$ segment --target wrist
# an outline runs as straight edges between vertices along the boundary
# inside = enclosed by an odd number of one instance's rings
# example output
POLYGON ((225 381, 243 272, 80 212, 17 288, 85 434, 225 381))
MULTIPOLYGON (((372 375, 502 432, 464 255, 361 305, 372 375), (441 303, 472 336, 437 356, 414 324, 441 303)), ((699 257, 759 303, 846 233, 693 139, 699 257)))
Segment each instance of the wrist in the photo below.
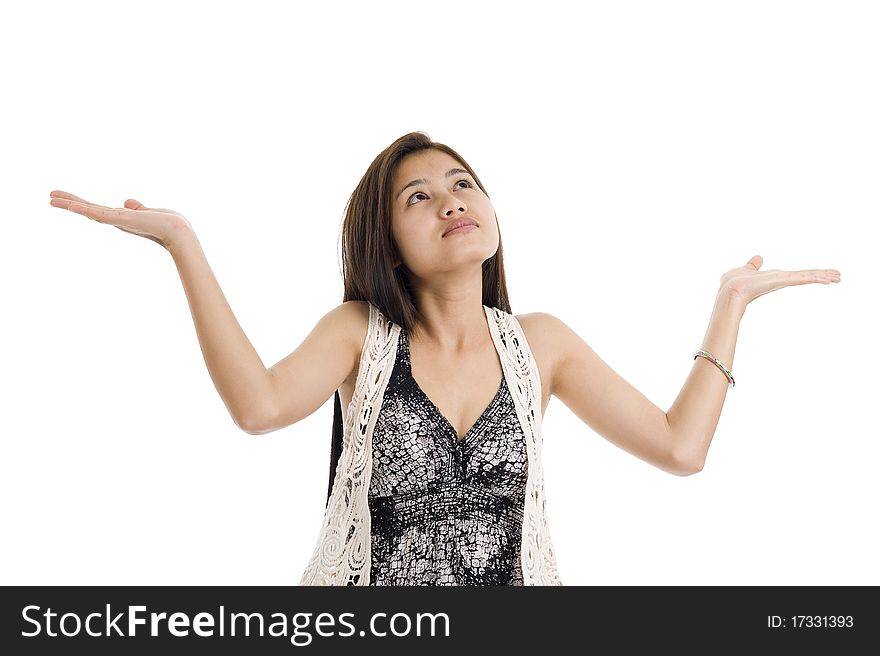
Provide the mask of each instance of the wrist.
POLYGON ((740 320, 744 314, 747 304, 739 295, 726 286, 722 286, 719 290, 717 295, 715 304, 716 310, 729 314, 740 320))
POLYGON ((194 231, 189 223, 180 222, 174 225, 166 239, 166 248, 173 258, 193 247, 198 245, 198 240, 194 231))

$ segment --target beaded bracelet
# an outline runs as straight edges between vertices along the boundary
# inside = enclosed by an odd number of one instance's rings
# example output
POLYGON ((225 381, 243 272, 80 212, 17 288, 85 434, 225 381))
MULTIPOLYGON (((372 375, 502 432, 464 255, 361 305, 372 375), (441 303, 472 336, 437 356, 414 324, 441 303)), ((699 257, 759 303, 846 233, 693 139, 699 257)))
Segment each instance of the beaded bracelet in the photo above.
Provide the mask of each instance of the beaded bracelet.
POLYGON ((735 381, 730 371, 717 359, 708 352, 703 350, 699 350, 694 353, 694 361, 698 357, 702 357, 712 362, 722 371, 729 381, 729 389, 735 387, 735 381))

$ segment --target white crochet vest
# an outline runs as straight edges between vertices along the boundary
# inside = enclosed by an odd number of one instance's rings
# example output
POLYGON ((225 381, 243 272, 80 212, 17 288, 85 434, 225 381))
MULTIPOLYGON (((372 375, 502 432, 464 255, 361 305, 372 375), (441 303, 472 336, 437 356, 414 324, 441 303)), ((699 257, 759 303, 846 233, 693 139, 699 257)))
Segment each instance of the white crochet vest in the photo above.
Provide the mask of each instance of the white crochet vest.
MULTIPOLYGON (((370 302, 369 327, 364 342, 354 394, 345 414, 342 450, 316 548, 301 579, 300 585, 368 585, 370 580, 371 522, 368 494, 372 469, 372 435, 394 364, 401 327, 388 319, 370 302)), ((527 444, 528 466, 521 548, 521 565, 524 585, 561 585, 546 516, 541 453, 541 385, 537 366, 520 325, 515 316, 502 310, 483 305, 490 330, 527 444)))

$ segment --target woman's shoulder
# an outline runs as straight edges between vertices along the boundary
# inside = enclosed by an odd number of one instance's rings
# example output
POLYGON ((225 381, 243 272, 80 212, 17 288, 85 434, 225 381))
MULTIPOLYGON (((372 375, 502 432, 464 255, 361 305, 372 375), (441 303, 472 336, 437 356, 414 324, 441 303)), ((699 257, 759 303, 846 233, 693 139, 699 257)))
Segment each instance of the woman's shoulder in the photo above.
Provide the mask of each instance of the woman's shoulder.
POLYGON ((515 316, 529 345, 530 349, 541 366, 542 372, 548 383, 552 383, 552 376, 558 360, 561 356, 560 349, 560 337, 564 324, 554 315, 544 312, 532 312, 515 316))
POLYGON ((534 333, 538 337, 550 334, 558 327, 560 320, 551 314, 546 312, 532 312, 528 313, 514 315, 524 332, 534 333))
POLYGON ((548 349, 559 341, 560 336, 564 335, 568 328, 564 322, 557 317, 547 312, 532 312, 515 316, 529 342, 538 342, 545 343, 548 349))
POLYGON ((348 329, 351 342, 360 350, 365 339, 369 328, 370 312, 371 303, 367 301, 355 300, 343 302, 337 309, 340 318, 345 324, 348 329))
POLYGON ((498 308, 489 308, 494 312, 499 313, 504 316, 513 317, 519 325, 530 344, 533 342, 552 342, 559 330, 562 323, 559 319, 547 312, 534 312, 519 314, 512 314, 498 308))
POLYGON ((346 397, 350 399, 353 391, 354 382, 358 374, 359 364, 369 330, 370 312, 370 303, 366 301, 353 301, 344 302, 333 309, 328 315, 339 335, 343 337, 345 350, 349 353, 352 367, 341 388, 348 391, 346 397))

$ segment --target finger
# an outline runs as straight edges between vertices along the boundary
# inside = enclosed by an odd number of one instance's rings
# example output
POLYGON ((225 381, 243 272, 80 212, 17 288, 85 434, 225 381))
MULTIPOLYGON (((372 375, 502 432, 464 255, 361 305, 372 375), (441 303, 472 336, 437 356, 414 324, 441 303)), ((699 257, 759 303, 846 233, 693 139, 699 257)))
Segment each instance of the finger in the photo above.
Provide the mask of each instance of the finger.
POLYGON ((70 202, 67 209, 102 223, 109 223, 114 224, 123 222, 125 217, 133 213, 132 210, 122 209, 106 208, 90 204, 85 204, 74 202, 70 202))
POLYGON ((93 208, 94 210, 111 211, 115 209, 100 205, 86 202, 81 200, 77 201, 60 198, 53 198, 50 202, 51 206, 77 212, 81 214, 85 214, 84 208, 93 208))
POLYGON ((53 198, 50 202, 53 206, 69 210, 83 215, 101 222, 107 222, 116 221, 123 215, 119 212, 126 212, 129 210, 121 210, 87 202, 71 194, 64 194, 78 200, 73 200, 66 198, 53 198))
POLYGON ((67 192, 59 190, 54 190, 50 193, 50 197, 55 198, 62 198, 82 202, 86 202, 85 200, 67 192))
POLYGON ((73 201, 89 205, 93 205, 107 209, 111 209, 108 207, 91 203, 81 198, 63 191, 56 190, 51 192, 49 196, 53 199, 50 202, 53 206, 65 208, 68 206, 63 201, 73 201), (56 200, 63 202, 56 204, 56 200))
POLYGON ((133 199, 129 199, 124 203, 125 207, 129 209, 140 210, 151 210, 172 213, 176 213, 172 210, 163 208, 150 208, 145 206, 137 200, 133 199))
POLYGON ((840 273, 834 270, 823 270, 822 274, 826 280, 830 283, 830 282, 839 283, 841 279, 840 273))
POLYGON ((763 264, 763 258, 759 255, 755 255, 747 262, 746 266, 749 266, 756 270, 760 269, 763 264))
POLYGON ((839 278, 841 274, 838 270, 832 269, 814 269, 812 270, 805 270, 798 273, 806 273, 811 275, 831 277, 834 278, 839 278))
POLYGON ((785 284, 790 285, 799 285, 817 283, 829 284, 832 282, 839 282, 839 275, 835 275, 826 270, 804 270, 796 272, 789 272, 784 278, 785 284))

